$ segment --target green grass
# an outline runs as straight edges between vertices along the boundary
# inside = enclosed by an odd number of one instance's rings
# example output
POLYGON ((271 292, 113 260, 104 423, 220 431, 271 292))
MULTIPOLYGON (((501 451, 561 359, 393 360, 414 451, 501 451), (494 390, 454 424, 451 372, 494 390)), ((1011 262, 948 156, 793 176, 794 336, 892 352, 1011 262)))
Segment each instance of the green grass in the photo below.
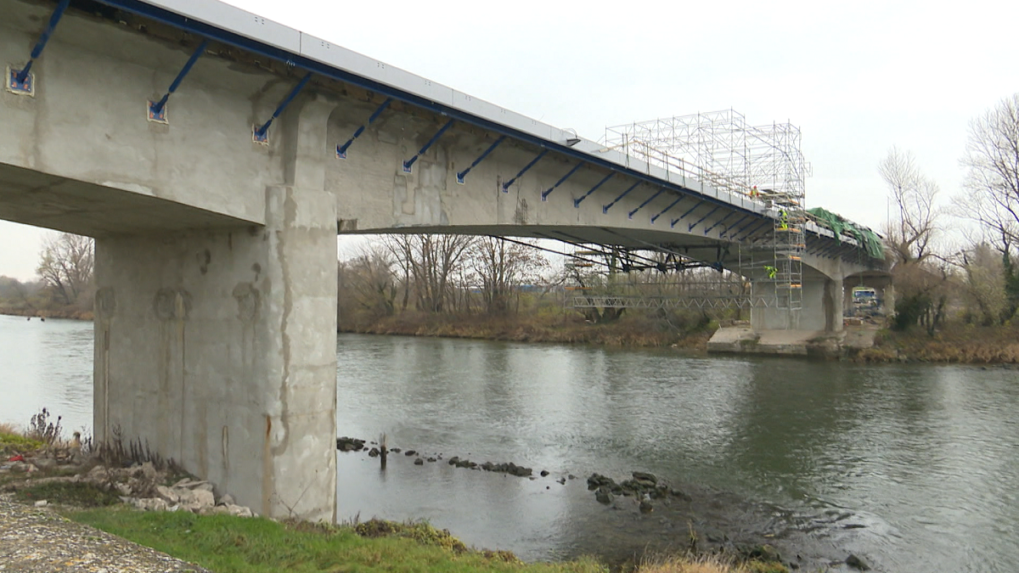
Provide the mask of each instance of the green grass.
POLYGON ((31 452, 43 447, 44 443, 12 432, 0 431, 0 454, 6 455, 31 452))
POLYGON ((32 484, 18 488, 15 492, 15 498, 24 502, 33 502, 41 500, 78 507, 101 507, 120 503, 120 499, 115 492, 105 491, 89 483, 59 482, 49 482, 38 484, 32 484))
POLYGON ((70 518, 207 568, 217 573, 304 572, 462 572, 482 570, 527 573, 579 573, 608 571, 604 567, 591 560, 549 564, 522 564, 509 554, 498 552, 462 551, 442 532, 423 524, 393 525, 394 530, 379 537, 361 537, 352 527, 303 524, 285 524, 261 518, 239 518, 223 515, 199 516, 186 512, 140 512, 120 507, 69 512, 70 518))

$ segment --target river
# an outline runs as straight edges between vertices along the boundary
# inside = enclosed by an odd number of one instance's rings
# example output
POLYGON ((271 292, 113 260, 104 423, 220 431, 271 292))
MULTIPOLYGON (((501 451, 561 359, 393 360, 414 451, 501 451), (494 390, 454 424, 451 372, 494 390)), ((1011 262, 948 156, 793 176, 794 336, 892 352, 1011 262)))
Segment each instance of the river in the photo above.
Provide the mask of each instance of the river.
MULTIPOLYGON (((799 550, 807 565, 853 553, 864 557, 878 571, 1019 572, 1019 370, 997 367, 906 365, 875 366, 790 359, 690 357, 669 352, 422 338, 340 335, 338 346, 338 433, 370 440, 385 432, 391 447, 413 448, 428 456, 467 457, 474 461, 513 462, 551 473, 533 480, 451 467, 443 460, 416 467, 409 456, 391 455, 386 471, 364 453, 338 454, 339 518, 426 518, 474 545, 511 550, 526 559, 553 559, 594 552, 616 557, 640 547, 679 547, 686 542, 691 523, 700 535, 774 539, 788 561, 799 550), (652 472, 696 498, 684 512, 660 506, 642 516, 629 498, 618 498, 610 508, 596 503, 583 480, 594 471, 619 480, 636 470, 652 472), (580 479, 557 482, 571 473, 580 479)), ((91 426, 91 324, 78 322, 0 317, 0 421, 23 423, 43 405, 62 415, 67 430, 91 426)))

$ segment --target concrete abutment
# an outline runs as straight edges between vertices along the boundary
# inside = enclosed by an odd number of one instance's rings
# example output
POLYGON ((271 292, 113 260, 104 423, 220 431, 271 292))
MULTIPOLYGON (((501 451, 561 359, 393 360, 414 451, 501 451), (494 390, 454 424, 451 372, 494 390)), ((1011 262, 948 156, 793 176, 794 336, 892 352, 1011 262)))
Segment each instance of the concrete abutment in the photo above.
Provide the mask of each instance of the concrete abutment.
POLYGON ((120 435, 124 440, 139 439, 156 453, 179 461, 185 469, 211 481, 240 502, 267 516, 293 515, 314 520, 335 518, 336 472, 335 458, 336 352, 336 232, 335 197, 330 193, 287 186, 266 189, 266 226, 105 237, 96 241, 96 282, 94 432, 100 441, 120 435))

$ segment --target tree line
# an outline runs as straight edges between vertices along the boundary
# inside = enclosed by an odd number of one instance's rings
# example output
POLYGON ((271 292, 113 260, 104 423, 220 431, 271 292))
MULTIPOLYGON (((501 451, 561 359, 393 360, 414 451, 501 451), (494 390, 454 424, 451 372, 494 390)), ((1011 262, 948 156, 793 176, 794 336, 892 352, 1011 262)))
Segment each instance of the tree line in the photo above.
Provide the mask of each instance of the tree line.
POLYGON ((951 317, 956 315, 967 323, 989 326, 1010 324, 1019 309, 1019 143, 1019 97, 1019 92, 1000 101, 996 106, 971 121, 965 152, 959 163, 965 170, 963 188, 951 200, 949 208, 939 206, 941 191, 936 183, 921 172, 912 153, 893 147, 879 164, 878 170, 888 187, 894 212, 886 230, 885 240, 892 265, 892 272, 897 294, 893 326, 900 331, 919 326, 932 335, 951 317), (946 231, 951 225, 964 229, 962 238, 950 236, 946 231))

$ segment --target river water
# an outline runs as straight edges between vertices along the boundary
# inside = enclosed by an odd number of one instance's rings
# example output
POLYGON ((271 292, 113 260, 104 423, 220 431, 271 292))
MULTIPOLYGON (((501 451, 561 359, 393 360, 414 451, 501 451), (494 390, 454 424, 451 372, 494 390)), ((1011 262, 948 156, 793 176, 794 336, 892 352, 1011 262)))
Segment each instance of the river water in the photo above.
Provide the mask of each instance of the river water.
MULTIPOLYGON (((339 518, 426 518, 474 545, 511 550, 526 559, 551 559, 594 553, 617 558, 643 550, 685 546, 692 525, 703 541, 771 539, 788 561, 801 552, 805 569, 855 552, 879 571, 1019 572, 1019 370, 996 367, 897 365, 876 366, 788 359, 689 357, 670 351, 612 350, 569 346, 340 334, 338 346, 338 433, 371 440, 386 432, 390 447, 412 448, 428 456, 515 463, 551 473, 535 480, 456 468, 442 461, 413 465, 414 457, 391 454, 386 469, 363 453, 339 453, 339 518), (634 470, 651 472, 694 497, 642 516, 630 498, 617 498, 610 507, 596 503, 583 480, 594 471, 621 480, 634 470)), ((43 405, 64 416, 65 429, 91 426, 91 324, 78 322, 0 317, 0 421, 23 423, 43 405)))

